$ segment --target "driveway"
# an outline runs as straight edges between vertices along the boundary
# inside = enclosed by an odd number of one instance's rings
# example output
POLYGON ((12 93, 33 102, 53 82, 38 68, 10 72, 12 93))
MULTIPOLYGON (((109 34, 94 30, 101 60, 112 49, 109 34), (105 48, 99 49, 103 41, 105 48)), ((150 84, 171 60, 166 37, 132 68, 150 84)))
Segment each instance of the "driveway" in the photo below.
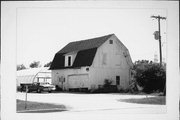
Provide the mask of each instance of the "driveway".
MULTIPOLYGON (((138 118, 139 114, 147 114, 152 116, 150 118, 154 116, 155 115, 162 115, 167 112, 166 111, 166 106, 164 105, 141 104, 129 103, 120 101, 120 100, 125 99, 131 99, 129 98, 140 99, 148 96, 143 95, 132 95, 112 94, 87 94, 67 93, 50 93, 52 94, 44 93, 40 94, 34 93, 28 93, 28 101, 42 102, 46 103, 61 104, 65 105, 67 107, 68 111, 63 112, 49 113, 38 113, 38 115, 34 112, 33 116, 29 113, 18 113, 17 116, 21 118, 21 117, 26 116, 27 120, 37 115, 37 119, 42 119, 38 117, 45 117, 45 119, 44 120, 48 119, 55 120, 60 117, 62 118, 64 117, 67 119, 72 119, 72 118, 70 117, 74 116, 73 119, 75 119, 76 119, 75 115, 79 115, 78 119, 81 119, 82 116, 86 116, 92 117, 97 115, 101 118, 105 119, 111 117, 120 118, 118 117, 123 117, 124 115, 130 119, 130 118, 134 119, 135 118, 129 115, 130 114, 135 114, 138 118), (56 116, 58 117, 53 117, 54 119, 48 117, 49 115, 56 116)), ((25 100, 25 93, 17 93, 17 99, 25 100)), ((161 120, 161 118, 154 117, 153 120, 157 119, 161 120)), ((162 116, 162 120, 166 118, 162 116)), ((149 96, 148 97, 152 97, 153 96, 149 96)))

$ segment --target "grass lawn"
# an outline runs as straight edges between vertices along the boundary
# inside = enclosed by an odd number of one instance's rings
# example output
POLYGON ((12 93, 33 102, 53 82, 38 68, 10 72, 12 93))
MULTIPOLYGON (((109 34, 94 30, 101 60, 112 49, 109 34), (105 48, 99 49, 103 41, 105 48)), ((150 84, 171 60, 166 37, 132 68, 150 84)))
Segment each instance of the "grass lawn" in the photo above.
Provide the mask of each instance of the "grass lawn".
POLYGON ((27 107, 25 110, 25 101, 17 99, 16 103, 17 101, 17 111, 32 110, 42 110, 40 111, 54 109, 55 111, 55 109, 59 111, 65 111, 66 109, 67 108, 63 105, 58 105, 46 103, 41 103, 35 102, 27 101, 27 107))
POLYGON ((164 96, 157 96, 153 97, 149 97, 136 99, 122 99, 118 101, 131 103, 144 104, 150 104, 165 105, 166 103, 166 97, 164 96))

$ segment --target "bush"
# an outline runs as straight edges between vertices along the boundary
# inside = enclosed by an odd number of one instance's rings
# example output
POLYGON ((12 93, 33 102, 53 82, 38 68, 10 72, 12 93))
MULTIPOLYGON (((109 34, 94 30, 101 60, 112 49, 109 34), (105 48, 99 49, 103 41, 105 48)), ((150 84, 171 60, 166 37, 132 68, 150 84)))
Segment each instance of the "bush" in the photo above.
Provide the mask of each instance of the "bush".
POLYGON ((142 61, 134 65, 134 69, 136 72, 135 71, 135 76, 134 76, 138 84, 143 87, 143 91, 147 93, 151 93, 155 91, 163 92, 165 88, 163 87, 165 87, 166 79, 166 73, 165 66, 162 66, 156 63, 154 63, 146 61, 142 61))
POLYGON ((62 91, 62 87, 61 89, 57 84, 56 87, 55 85, 56 89, 55 91, 62 91))
POLYGON ((17 86, 17 91, 20 92, 22 91, 20 86, 17 86))
POLYGON ((110 87, 110 86, 112 83, 112 81, 108 79, 106 79, 105 78, 103 87, 105 88, 110 87))
POLYGON ((118 90, 117 91, 117 86, 115 85, 110 85, 112 84, 112 80, 106 79, 105 78, 104 83, 103 85, 99 85, 97 90, 93 91, 96 93, 104 93, 117 92, 118 90))

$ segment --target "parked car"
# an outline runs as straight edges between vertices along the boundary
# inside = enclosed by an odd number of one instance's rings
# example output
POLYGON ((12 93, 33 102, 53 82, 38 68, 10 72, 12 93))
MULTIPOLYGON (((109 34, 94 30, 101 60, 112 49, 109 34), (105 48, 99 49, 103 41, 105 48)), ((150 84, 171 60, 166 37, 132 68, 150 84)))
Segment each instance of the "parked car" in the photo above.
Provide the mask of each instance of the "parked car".
POLYGON ((31 84, 21 84, 21 92, 24 91, 28 90, 27 91, 27 92, 31 92, 36 91, 38 93, 45 92, 49 92, 49 93, 55 90, 57 88, 55 86, 47 82, 35 82, 31 84))

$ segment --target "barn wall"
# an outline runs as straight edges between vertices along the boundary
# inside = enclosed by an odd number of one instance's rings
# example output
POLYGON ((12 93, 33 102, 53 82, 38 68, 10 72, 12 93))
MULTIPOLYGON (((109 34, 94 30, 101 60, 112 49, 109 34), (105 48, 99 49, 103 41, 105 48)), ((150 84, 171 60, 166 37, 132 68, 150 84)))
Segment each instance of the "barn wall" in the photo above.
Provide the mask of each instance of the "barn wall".
POLYGON ((126 58, 125 55, 129 53, 126 52, 128 52, 124 45, 119 41, 117 37, 113 36, 106 41, 103 45, 98 48, 96 55, 94 59, 90 74, 91 82, 97 85, 99 84, 103 84, 104 80, 105 79, 109 79, 113 80, 113 84, 115 85, 116 81, 116 76, 120 76, 120 84, 119 88, 123 88, 124 89, 128 88, 130 81, 131 76, 130 75, 130 67, 133 65, 129 59, 131 58, 126 58), (109 40, 113 40, 113 44, 109 44, 109 40), (105 53, 105 57, 104 55, 105 53))
MULTIPOLYGON (((61 88, 65 89, 63 90, 68 90, 71 85, 67 85, 69 84, 68 81, 68 76, 79 75, 88 75, 89 78, 89 71, 86 71, 86 68, 88 67, 82 67, 78 69, 68 69, 56 70, 52 70, 52 84, 57 85, 61 88), (62 81, 64 80, 65 77, 65 81, 64 81, 62 85, 62 81)), ((90 84, 89 80, 85 83, 87 85, 85 86, 90 86, 90 84)))
POLYGON ((98 88, 99 85, 103 85, 104 84, 104 80, 107 79, 112 81, 112 85, 116 85, 116 76, 120 76, 120 85, 117 87, 120 89, 127 89, 129 86, 130 79, 129 76, 130 78, 129 73, 129 69, 123 69, 115 68, 117 69, 111 68, 90 68, 90 74, 89 79, 90 77, 90 83, 91 87, 94 86, 92 87, 98 88))
POLYGON ((112 36, 112 37, 107 40, 103 45, 99 47, 95 56, 92 67, 109 68, 120 68, 127 69, 129 68, 128 59, 125 58, 124 54, 127 54, 127 50, 126 52, 125 48, 120 42, 117 38, 112 36), (109 41, 110 40, 113 40, 113 44, 109 44, 109 41), (105 55, 107 57, 104 57, 104 53, 105 55))
POLYGON ((63 87, 64 90, 68 90, 71 85, 69 85, 68 80, 68 76, 79 75, 88 75, 88 81, 86 81, 85 86, 86 87, 88 87, 88 89, 94 88, 98 88, 98 85, 102 85, 104 84, 104 80, 107 79, 112 80, 112 85, 116 85, 116 76, 120 76, 120 83, 119 87, 120 89, 124 89, 128 88, 129 84, 129 69, 121 69, 115 68, 117 69, 109 68, 111 69, 102 68, 98 68, 90 67, 88 72, 87 70, 86 72, 86 67, 84 67, 80 69, 75 69, 57 70, 53 70, 52 73, 52 84, 57 85, 62 88, 63 87), (62 75, 64 79, 65 77, 65 81, 62 86, 62 82, 60 81, 61 77, 62 75))

